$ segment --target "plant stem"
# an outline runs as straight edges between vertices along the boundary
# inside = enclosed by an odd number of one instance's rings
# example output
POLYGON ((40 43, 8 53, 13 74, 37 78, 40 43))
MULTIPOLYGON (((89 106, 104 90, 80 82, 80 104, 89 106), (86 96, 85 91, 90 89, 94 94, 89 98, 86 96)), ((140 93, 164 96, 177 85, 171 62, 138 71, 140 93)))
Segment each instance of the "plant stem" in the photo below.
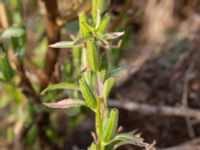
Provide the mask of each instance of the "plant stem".
POLYGON ((102 138, 102 121, 101 106, 101 101, 100 97, 97 97, 97 101, 96 116, 96 130, 98 137, 99 144, 100 150, 105 150, 105 149, 102 138))

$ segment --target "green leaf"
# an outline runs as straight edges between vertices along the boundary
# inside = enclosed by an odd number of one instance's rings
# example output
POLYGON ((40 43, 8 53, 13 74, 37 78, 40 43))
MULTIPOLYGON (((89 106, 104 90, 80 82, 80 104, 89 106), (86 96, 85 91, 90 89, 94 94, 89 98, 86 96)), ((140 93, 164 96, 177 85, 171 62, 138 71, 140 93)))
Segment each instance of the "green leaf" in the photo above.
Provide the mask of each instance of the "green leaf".
POLYGON ((114 86, 115 80, 114 78, 110 78, 106 80, 104 84, 103 91, 103 96, 105 105, 107 106, 108 98, 113 86, 114 86))
POLYGON ((54 84, 49 86, 40 93, 42 94, 46 93, 45 92, 59 89, 63 89, 76 90, 80 90, 78 86, 72 83, 68 83, 64 82, 62 83, 54 84))
POLYGON ((99 0, 92 0, 92 12, 93 22, 96 23, 96 19, 98 6, 96 5, 98 4, 97 1, 99 0))
POLYGON ((21 27, 12 27, 7 29, 3 32, 2 37, 3 39, 3 43, 4 51, 6 51, 11 43, 12 46, 14 51, 18 53, 20 57, 24 56, 25 50, 26 34, 25 29, 21 27))
POLYGON ((35 105, 32 104, 34 103, 30 100, 28 100, 27 103, 27 107, 26 107, 29 114, 29 118, 32 119, 33 119, 36 113, 34 107, 35 105))
POLYGON ((107 54, 105 53, 103 53, 101 59, 101 68, 100 72, 101 78, 103 81, 105 80, 107 76, 107 71, 108 73, 107 69, 108 71, 108 61, 107 54))
POLYGON ((98 31, 98 32, 103 33, 105 32, 108 27, 109 22, 111 17, 110 16, 107 12, 107 15, 106 13, 102 20, 99 26, 98 31))
POLYGON ((108 119, 106 119, 106 122, 104 127, 102 128, 104 129, 103 134, 103 141, 106 143, 108 143, 114 136, 115 135, 118 123, 118 110, 116 109, 112 109, 109 114, 108 119))
POLYGON ((99 10, 97 10, 97 14, 96 23, 95 29, 98 29, 100 25, 101 21, 101 14, 99 10))
POLYGON ((88 62, 87 59, 88 59, 87 56, 88 58, 87 53, 87 49, 83 47, 81 53, 81 67, 84 68, 88 66, 88 62))
POLYGON ((127 70, 124 68, 120 67, 118 68, 112 69, 108 74, 109 77, 114 77, 120 74, 125 72, 127 70))
POLYGON ((104 5, 104 1, 106 0, 97 0, 97 5, 98 9, 100 12, 101 13, 104 5))
POLYGON ((62 109, 75 107, 80 106, 87 106, 87 104, 82 100, 77 99, 73 99, 69 98, 70 99, 65 99, 55 103, 42 103, 46 106, 52 108, 62 108, 62 109))
POLYGON ((18 38, 24 35, 25 34, 25 30, 21 28, 13 27, 9 28, 8 28, 3 32, 2 37, 4 39, 10 39, 14 37, 14 38, 18 38))
MULTIPOLYGON (((88 30, 88 32, 90 32, 94 33, 95 32, 95 28, 88 24, 89 23, 83 22, 82 21, 82 26, 83 24, 84 28, 88 30)), ((90 36, 89 35, 89 37, 90 37, 90 36)))
POLYGON ((80 31, 82 38, 90 37, 89 36, 90 34, 88 28, 85 28, 85 25, 88 24, 88 20, 86 14, 83 12, 79 14, 79 25, 80 31))
POLYGON ((90 146, 90 148, 89 146, 87 150, 98 150, 98 145, 94 143, 93 142, 90 146))
POLYGON ((97 15, 99 14, 97 14, 99 10, 100 15, 103 10, 104 2, 104 0, 92 0, 92 12, 93 22, 96 24, 98 20, 97 19, 97 15))
POLYGON ((38 127, 35 126, 31 127, 32 128, 28 131, 27 138, 26 139, 29 146, 32 146, 35 142, 37 138, 37 132, 38 134, 37 129, 37 128, 38 127))
POLYGON ((14 137, 14 129, 12 127, 8 127, 6 131, 7 133, 6 132, 7 136, 6 134, 7 138, 6 136, 7 139, 5 139, 9 142, 13 141, 14 137))
POLYGON ((50 45, 49 46, 49 47, 56 48, 66 48, 79 47, 83 46, 84 45, 80 42, 68 41, 60 41, 62 42, 58 42, 54 44, 50 45))
POLYGON ((96 72, 97 71, 99 70, 100 64, 99 51, 96 45, 95 40, 89 40, 87 43, 87 50, 88 62, 91 69, 96 72))
POLYGON ((4 80, 9 81, 11 80, 14 75, 14 73, 11 67, 7 56, 5 55, 7 54, 2 54, 4 55, 0 56, 0 71, 2 72, 4 80))
POLYGON ((96 100, 95 96, 85 80, 81 79, 80 81, 79 79, 80 90, 81 88, 82 94, 83 96, 88 105, 91 109, 95 109, 96 107, 96 100))

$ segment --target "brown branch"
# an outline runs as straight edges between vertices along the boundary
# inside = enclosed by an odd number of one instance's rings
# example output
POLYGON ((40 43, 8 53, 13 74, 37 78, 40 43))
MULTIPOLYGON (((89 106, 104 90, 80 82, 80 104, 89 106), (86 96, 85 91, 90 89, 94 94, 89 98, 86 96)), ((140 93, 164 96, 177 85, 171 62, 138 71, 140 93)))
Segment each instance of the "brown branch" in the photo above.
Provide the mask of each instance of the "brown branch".
POLYGON ((53 142, 52 142, 46 134, 46 130, 49 125, 49 114, 45 112, 42 112, 36 116, 40 117, 39 118, 36 124, 38 128, 38 133, 40 146, 42 150, 60 150, 60 148, 53 142))
POLYGON ((6 10, 5 5, 2 3, 0 3, 0 23, 3 28, 4 29, 8 27, 9 26, 9 22, 6 10))
POLYGON ((41 98, 40 97, 35 91, 29 79, 26 74, 22 61, 19 57, 20 56, 16 56, 15 61, 14 59, 15 63, 17 72, 20 78, 20 82, 19 85, 21 88, 23 93, 27 98, 31 98, 33 102, 33 103, 38 104, 42 103, 41 102, 41 98))
POLYGON ((123 109, 130 111, 137 111, 143 114, 149 115, 152 114, 157 114, 168 115, 175 116, 188 117, 193 118, 199 120, 200 120, 200 111, 198 110, 185 107, 176 107, 160 105, 159 106, 157 105, 143 104, 131 101, 127 101, 125 100, 123 101, 111 100, 110 99, 109 104, 111 107, 115 107, 123 109))
MULTIPOLYGON (((46 13, 45 18, 45 22, 47 30, 48 44, 53 44, 59 41, 60 41, 60 32, 61 28, 57 20, 59 16, 57 0, 53 0, 49 1, 50 0, 42 0, 46 13)), ((54 68, 57 61, 57 59, 59 55, 59 49, 48 47, 45 59, 44 69, 45 79, 44 77, 41 81, 41 89, 44 89, 48 84, 51 78, 53 71, 54 73, 54 68)))
POLYGON ((20 131, 16 137, 15 138, 14 144, 15 148, 15 150, 23 150, 27 149, 25 147, 25 138, 28 132, 31 128, 33 125, 37 123, 39 119, 39 115, 37 115, 31 122, 29 125, 22 127, 20 131))
POLYGON ((70 9, 71 12, 70 13, 66 15, 60 14, 60 18, 64 21, 68 23, 71 22, 72 22, 77 19, 78 19, 78 14, 77 16, 78 12, 82 12, 89 13, 91 9, 91 5, 89 3, 85 2, 83 2, 83 4, 79 6, 79 8, 75 11, 71 11, 70 9))
MULTIPOLYGON (((41 145, 42 149, 45 150, 46 148, 51 149, 55 149, 59 150, 59 147, 56 145, 47 137, 45 129, 49 122, 49 114, 44 112, 43 112, 36 114, 33 121, 26 127, 22 128, 15 142, 16 146, 16 150, 21 150, 25 149, 24 140, 28 132, 35 123, 38 126, 38 130, 39 138, 41 145)), ((15 63, 17 72, 20 78, 20 86, 22 89, 23 94, 28 98, 30 98, 34 104, 40 106, 42 105, 41 101, 42 102, 40 95, 37 94, 32 85, 29 79, 26 75, 26 74, 22 61, 19 57, 20 56, 16 56, 15 63)))

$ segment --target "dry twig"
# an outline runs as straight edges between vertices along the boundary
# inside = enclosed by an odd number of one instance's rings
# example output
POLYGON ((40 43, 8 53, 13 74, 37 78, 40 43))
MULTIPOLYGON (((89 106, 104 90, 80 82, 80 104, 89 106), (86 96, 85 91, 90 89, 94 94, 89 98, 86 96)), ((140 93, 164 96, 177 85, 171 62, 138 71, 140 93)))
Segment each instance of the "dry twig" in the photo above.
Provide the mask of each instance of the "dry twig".
MULTIPOLYGON (((60 32, 61 28, 59 24, 58 23, 59 12, 58 11, 58 5, 57 0, 53 0, 50 2, 47 0, 42 0, 46 12, 45 19, 47 29, 48 45, 53 44, 59 41, 60 41, 60 32)), ((44 71, 44 77, 41 81, 41 89, 44 89, 48 84, 51 78, 53 71, 54 73, 54 68, 57 61, 58 55, 59 57, 59 49, 48 47, 45 60, 44 71)))
POLYGON ((161 105, 157 105, 143 104, 131 101, 123 100, 124 101, 111 100, 110 99, 109 104, 112 107, 116 107, 124 109, 130 111, 137 111, 143 114, 149 115, 152 114, 157 114, 168 115, 175 116, 188 117, 193 118, 199 120, 200 120, 200 112, 199 110, 183 107, 176 107, 161 105))

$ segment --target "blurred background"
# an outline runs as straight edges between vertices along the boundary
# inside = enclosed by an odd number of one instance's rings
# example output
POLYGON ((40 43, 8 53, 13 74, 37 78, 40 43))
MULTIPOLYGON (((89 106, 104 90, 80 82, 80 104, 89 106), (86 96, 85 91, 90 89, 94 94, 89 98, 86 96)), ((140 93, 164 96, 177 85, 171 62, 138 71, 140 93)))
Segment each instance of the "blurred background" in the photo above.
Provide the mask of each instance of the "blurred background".
MULTIPOLYGON (((112 67, 118 66, 127 68, 127 71, 117 77, 117 83, 112 93, 110 105, 120 108, 120 116, 119 123, 123 131, 128 131, 137 130, 148 143, 156 142, 156 147, 161 150, 200 150, 200 42, 200 0, 109 0, 105 8, 105 12, 111 13, 111 20, 108 29, 109 32, 118 31, 125 31, 125 35, 122 37, 121 46, 108 49, 110 56, 109 60, 112 67)), ((48 47, 48 45, 61 41, 67 40, 76 35, 79 29, 77 16, 79 12, 84 11, 89 13, 91 9, 91 0, 0 0, 0 115, 0 150, 68 150, 81 148, 85 149, 91 143, 92 139, 91 132, 94 131, 94 115, 86 109, 82 108, 77 108, 66 110, 53 110, 43 106, 41 102, 54 102, 70 96, 77 97, 78 93, 65 90, 56 90, 41 96, 40 92, 50 84, 67 81, 75 83, 80 76, 80 54, 78 50, 62 49, 56 49, 48 47)), ((125 150, 140 149, 136 147, 127 146, 120 149, 125 150)))

